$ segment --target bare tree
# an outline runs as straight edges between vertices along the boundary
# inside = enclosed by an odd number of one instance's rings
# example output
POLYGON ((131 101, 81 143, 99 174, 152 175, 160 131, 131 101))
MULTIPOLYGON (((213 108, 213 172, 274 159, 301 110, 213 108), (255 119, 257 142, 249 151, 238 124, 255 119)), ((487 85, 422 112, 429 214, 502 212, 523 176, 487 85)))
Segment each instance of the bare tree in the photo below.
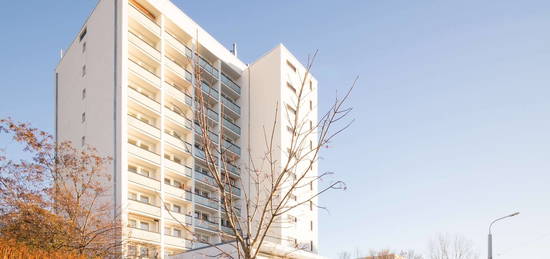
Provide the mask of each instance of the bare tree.
POLYGON ((436 238, 431 240, 429 244, 429 259, 477 259, 478 256, 473 247, 473 242, 460 235, 439 234, 436 238))
POLYGON ((408 250, 403 250, 399 252, 399 255, 405 259, 422 259, 424 258, 423 255, 420 254, 414 250, 410 249, 408 250))
MULTIPOLYGON (((227 149, 219 144, 225 137, 221 131, 217 142, 210 134, 213 125, 209 120, 209 105, 203 92, 203 77, 197 60, 193 60, 194 74, 195 108, 194 119, 199 126, 201 135, 198 142, 205 158, 208 172, 213 179, 225 216, 224 220, 226 227, 231 228, 232 247, 237 251, 236 255, 231 255, 219 248, 221 256, 251 259, 256 258, 267 239, 272 238, 269 232, 291 222, 281 216, 300 207, 317 206, 314 202, 319 195, 329 190, 347 188, 343 182, 335 180, 305 197, 296 198, 296 194, 332 174, 328 172, 312 175, 312 169, 319 157, 319 152, 331 142, 334 138, 351 124, 347 119, 352 109, 345 106, 357 79, 341 97, 336 96, 326 113, 322 114, 316 124, 312 124, 306 119, 310 109, 305 107, 309 103, 307 97, 310 91, 307 85, 311 77, 310 71, 317 52, 307 63, 305 74, 300 75, 300 85, 296 90, 296 104, 293 108, 296 116, 287 116, 291 138, 287 139, 289 146, 285 153, 285 157, 278 161, 275 155, 276 149, 280 148, 276 142, 276 129, 283 122, 279 119, 282 112, 276 107, 272 125, 265 125, 260 129, 264 134, 266 152, 260 161, 251 161, 249 167, 243 169, 249 172, 250 181, 245 189, 241 182, 241 201, 243 213, 235 207, 236 203, 231 194, 231 186, 235 184, 229 177, 229 169, 236 166, 236 160, 227 149), (311 145, 310 139, 314 139, 315 144, 311 145)), ((185 229, 192 233, 193 231, 180 222, 185 229)), ((295 249, 306 249, 298 244, 295 249)))
POLYGON ((342 251, 343 252, 339 252, 338 255, 338 259, 352 259, 351 253, 350 252, 342 251))

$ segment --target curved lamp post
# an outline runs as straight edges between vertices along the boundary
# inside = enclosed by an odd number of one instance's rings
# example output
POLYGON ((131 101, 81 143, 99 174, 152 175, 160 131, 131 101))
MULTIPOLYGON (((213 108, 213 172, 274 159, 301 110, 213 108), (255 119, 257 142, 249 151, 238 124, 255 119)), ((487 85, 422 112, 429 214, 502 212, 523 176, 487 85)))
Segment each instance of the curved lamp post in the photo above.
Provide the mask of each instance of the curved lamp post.
POLYGON ((492 254, 492 238, 491 229, 494 223, 495 223, 498 221, 511 217, 516 216, 520 214, 519 212, 515 212, 515 213, 499 218, 491 222, 490 227, 489 225, 488 243, 488 259, 493 259, 492 254))

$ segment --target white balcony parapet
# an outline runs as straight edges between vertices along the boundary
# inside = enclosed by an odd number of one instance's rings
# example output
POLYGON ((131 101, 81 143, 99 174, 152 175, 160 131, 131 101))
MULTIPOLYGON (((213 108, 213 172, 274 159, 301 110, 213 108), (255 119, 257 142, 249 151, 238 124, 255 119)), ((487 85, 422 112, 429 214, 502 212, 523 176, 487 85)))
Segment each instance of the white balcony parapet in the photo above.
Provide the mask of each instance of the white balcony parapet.
POLYGON ((132 144, 128 143, 127 148, 128 146, 128 152, 140 158, 158 165, 159 163, 160 165, 160 155, 155 153, 151 151, 146 150, 132 144))
POLYGON ((164 159, 164 161, 163 161, 166 168, 172 171, 181 175, 184 175, 188 177, 191 177, 192 173, 192 169, 191 168, 179 163, 177 163, 173 161, 168 159, 164 159))
POLYGON ((165 108, 164 111, 167 118, 180 125, 181 126, 186 128, 190 130, 192 129, 191 120, 190 120, 179 114, 167 108, 165 108))
POLYGON ((160 87, 160 79, 157 75, 150 71, 146 69, 145 68, 134 61, 130 59, 128 59, 128 66, 129 70, 133 72, 139 77, 145 80, 149 83, 158 88, 160 87))
POLYGON ((129 126, 133 127, 133 128, 146 134, 157 139, 160 138, 160 129, 156 128, 156 127, 138 119, 131 115, 127 115, 129 116, 127 117, 129 126))
POLYGON ((160 243, 160 234, 157 232, 145 230, 142 229, 129 227, 128 230, 129 228, 128 234, 129 238, 138 240, 143 241, 156 243, 160 243))
POLYGON ((192 216, 180 213, 174 212, 166 212, 164 217, 167 221, 168 220, 175 222, 179 224, 192 225, 192 216))
POLYGON ((167 83, 163 84, 165 85, 169 95, 181 102, 184 103, 189 106, 190 109, 192 106, 192 97, 173 86, 167 83))
POLYGON ((156 190, 160 190, 160 181, 157 180, 134 172, 128 172, 128 179, 129 181, 139 185, 144 186, 150 189, 156 190))
POLYGON ((153 46, 144 39, 142 38, 138 35, 134 33, 129 31, 128 36, 129 41, 135 46, 143 52, 148 55, 152 58, 158 61, 160 60, 160 52, 153 46))
POLYGON ((139 23, 156 35, 160 37, 160 27, 157 23, 153 21, 134 7, 130 5, 129 12, 129 16, 136 20, 139 23))
POLYGON ((167 143, 183 152, 187 153, 190 155, 191 155, 192 149, 192 145, 184 140, 178 138, 172 135, 165 133, 164 135, 164 139, 165 139, 167 143))
POLYGON ((184 238, 182 237, 178 237, 169 235, 165 235, 164 238, 164 243, 167 245, 181 248, 190 249, 192 248, 192 241, 184 238))
POLYGON ((189 201, 191 201, 191 194, 189 191, 173 186, 165 184, 163 188, 165 193, 177 198, 189 201))
POLYGON ((189 58, 192 58, 192 50, 186 46, 178 40, 172 35, 170 33, 166 33, 166 41, 170 44, 178 51, 182 54, 189 58))
POLYGON ((189 82, 191 82, 192 78, 192 74, 184 68, 175 62, 171 59, 167 57, 165 60, 168 68, 170 69, 181 77, 189 82))
POLYGON ((155 205, 150 204, 135 200, 129 199, 128 202, 128 210, 138 213, 147 215, 153 217, 160 217, 160 207, 155 205))

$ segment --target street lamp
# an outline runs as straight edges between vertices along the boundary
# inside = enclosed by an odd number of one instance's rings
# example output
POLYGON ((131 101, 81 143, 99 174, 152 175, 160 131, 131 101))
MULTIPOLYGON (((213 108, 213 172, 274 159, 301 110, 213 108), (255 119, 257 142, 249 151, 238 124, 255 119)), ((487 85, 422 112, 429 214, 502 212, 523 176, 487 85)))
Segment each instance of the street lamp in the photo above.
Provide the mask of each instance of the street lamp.
POLYGON ((520 214, 519 212, 515 212, 515 213, 499 218, 491 222, 490 227, 489 225, 488 243, 488 259, 493 259, 492 254, 492 238, 491 229, 493 224, 500 220, 515 216, 519 215, 520 214))

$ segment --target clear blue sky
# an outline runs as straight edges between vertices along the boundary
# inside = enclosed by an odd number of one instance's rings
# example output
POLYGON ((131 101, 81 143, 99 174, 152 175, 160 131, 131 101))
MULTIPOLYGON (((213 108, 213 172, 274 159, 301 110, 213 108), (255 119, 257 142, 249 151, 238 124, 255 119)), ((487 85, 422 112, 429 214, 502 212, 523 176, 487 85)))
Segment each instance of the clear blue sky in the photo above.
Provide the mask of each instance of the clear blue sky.
MULTIPOLYGON (((344 89, 357 74, 361 79, 352 99, 356 123, 323 154, 321 169, 335 171, 340 178, 348 183, 349 191, 326 194, 320 201, 331 210, 320 214, 321 254, 333 257, 341 250, 394 248, 425 250, 429 239, 438 233, 460 233, 473 240, 480 253, 485 257, 487 226, 491 219, 519 210, 522 215, 496 225, 495 232, 495 259, 550 259, 550 1, 523 0, 480 1, 476 0, 450 1, 194 1, 173 0, 185 11, 226 46, 238 41, 240 58, 250 63, 281 41, 302 60, 316 49, 321 50, 313 72, 320 81, 320 101, 323 108, 331 100, 336 89, 344 89)), ((1 40, 0 79, 0 116, 12 116, 48 130, 53 130, 53 69, 58 60, 60 49, 68 45, 95 4, 95 0, 66 0, 44 1, 6 1, 0 21, 1 40)))

